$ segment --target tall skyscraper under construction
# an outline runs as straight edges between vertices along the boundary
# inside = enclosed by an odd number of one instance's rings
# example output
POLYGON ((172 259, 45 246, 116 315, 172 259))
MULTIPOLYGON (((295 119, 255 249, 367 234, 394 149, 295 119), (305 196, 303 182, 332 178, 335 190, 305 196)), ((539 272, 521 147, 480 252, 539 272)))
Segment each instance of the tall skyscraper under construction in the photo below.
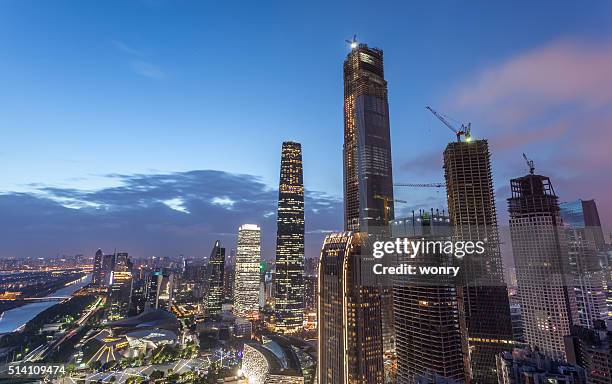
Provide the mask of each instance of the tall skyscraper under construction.
POLYGON ((518 291, 521 301, 524 326, 525 341, 551 358, 567 360, 563 337, 570 334, 570 325, 577 324, 575 299, 569 266, 569 258, 565 233, 561 220, 558 199, 549 178, 531 173, 525 176, 511 180, 511 189, 512 197, 508 199, 513 254, 516 267, 518 291))
POLYGON ((234 312, 239 316, 254 319, 259 317, 260 274, 261 252, 261 231, 259 226, 252 224, 245 224, 239 227, 236 258, 234 289, 234 312))
POLYGON ((204 293, 204 302, 205 314, 208 316, 218 315, 221 311, 222 305, 224 298, 224 290, 225 256, 225 248, 221 247, 219 241, 217 240, 214 245, 210 255, 206 269, 204 281, 205 286, 204 293))
POLYGON ((393 189, 387 83, 384 77, 383 54, 382 50, 353 42, 351 51, 344 62, 344 145, 343 149, 344 169, 344 230, 357 231, 367 230, 367 226, 386 226, 388 221, 393 218, 393 189))
POLYGON ((277 223, 276 266, 276 271, 274 276, 275 292, 275 327, 278 332, 289 333, 300 330, 303 326, 304 297, 304 193, 301 144, 294 142, 284 142, 282 146, 277 223))
MULTIPOLYGON (((393 295, 397 358, 397 384, 453 383, 457 384, 467 382, 469 365, 465 335, 465 325, 460 315, 455 278, 433 277, 419 277, 403 275, 393 276, 393 295)), ((444 212, 430 210, 413 213, 410 217, 394 220, 391 224, 391 238, 407 238, 413 241, 447 241, 451 239, 450 226, 450 219, 444 212)), ((398 258, 397 266, 401 263, 409 263, 414 266, 429 266, 433 265, 445 267, 454 266, 456 262, 452 254, 445 254, 440 250, 412 256, 405 255, 398 258)))
POLYGON ((460 308, 465 319, 470 353, 471 374, 475 383, 497 383, 495 354, 512 348, 513 338, 507 290, 503 277, 503 268, 499 245, 499 238, 492 177, 489 148, 486 140, 467 140, 449 143, 444 152, 444 165, 450 221, 453 226, 453 241, 483 241, 485 250, 483 254, 471 254, 460 260, 460 277, 458 293, 460 300, 460 308))
POLYGON ((379 290, 375 287, 364 285, 362 273, 362 261, 361 252, 368 235, 358 232, 342 232, 328 235, 324 241, 319 262, 318 283, 318 384, 359 384, 384 383, 382 332, 380 313, 381 312, 379 290))

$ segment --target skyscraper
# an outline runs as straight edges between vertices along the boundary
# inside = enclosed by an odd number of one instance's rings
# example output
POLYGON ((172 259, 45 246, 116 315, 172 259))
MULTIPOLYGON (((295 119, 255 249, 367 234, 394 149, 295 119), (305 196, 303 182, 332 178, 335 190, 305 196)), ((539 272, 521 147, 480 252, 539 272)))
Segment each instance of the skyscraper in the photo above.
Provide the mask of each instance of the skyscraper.
POLYGON ((113 267, 110 273, 108 285, 108 301, 107 320, 114 320, 122 318, 128 315, 131 303, 132 287, 133 281, 131 269, 132 265, 127 253, 117 253, 113 255, 113 267))
MULTIPOLYGON (((396 275, 393 282, 394 319, 395 323, 397 359, 397 384, 418 384, 447 382, 463 383, 467 381, 469 369, 464 324, 460 315, 456 284, 454 280, 441 277, 430 278, 401 275, 396 275)), ((391 238, 407 238, 414 241, 450 241, 450 219, 444 214, 434 210, 430 212, 422 211, 404 219, 394 220, 391 224, 391 238)), ((407 256, 399 259, 398 263, 409 263, 415 266, 423 265, 454 266, 455 262, 453 255, 443 254, 441 250, 437 253, 418 254, 413 258, 407 256)))
POLYGON ((565 360, 564 336, 570 334, 570 326, 576 322, 576 304, 569 269, 569 259, 566 240, 559 211, 558 198, 548 177, 534 174, 510 180, 512 197, 508 199, 513 254, 517 273, 518 292, 522 305, 525 341, 551 358, 565 360))
POLYGON ((301 144, 294 142, 284 142, 282 148, 277 223, 276 268, 274 283, 275 287, 275 327, 278 332, 285 333, 295 332, 303 327, 304 297, 304 195, 301 144))
POLYGON ((102 283, 102 267, 103 253, 101 249, 98 249, 95 254, 94 257, 93 269, 92 274, 92 283, 95 285, 101 285, 102 283))
POLYGON ((454 241, 483 241, 485 250, 481 255, 472 254, 460 259, 459 304, 466 323, 471 365, 472 380, 478 383, 497 383, 495 354, 512 348, 513 338, 507 290, 503 277, 503 269, 499 246, 498 226, 495 205, 489 150, 487 140, 467 140, 449 143, 444 152, 444 165, 449 213, 453 232, 454 241))
POLYGON ((328 235, 324 240, 319 265, 318 288, 318 384, 364 384, 384 382, 383 350, 380 297, 378 288, 363 283, 362 276, 362 261, 361 252, 366 235, 362 233, 345 232, 328 235))
POLYGON ((238 237, 236 259, 234 294, 234 311, 238 316, 250 318, 259 318, 259 312, 260 274, 261 250, 261 232, 259 226, 252 224, 244 224, 239 228, 238 237))
MULTIPOLYGON (((376 48, 371 48, 364 44, 353 42, 349 53, 343 64, 344 78, 344 134, 343 157, 344 183, 344 231, 376 232, 373 227, 386 228, 388 221, 394 218, 392 167, 387 83, 384 77, 383 50, 376 48)), ((392 352, 394 343, 392 294, 388 287, 380 287, 381 302, 381 313, 385 352, 392 352)))
POLYGON ((596 218, 595 223, 591 220, 590 224, 600 224, 594 200, 578 200, 560 204, 560 213, 564 224, 568 250, 569 266, 578 313, 579 325, 592 328, 597 320, 605 320, 608 316, 608 312, 606 299, 607 293, 607 276, 606 271, 608 267, 607 254, 597 249, 603 249, 602 245, 598 246, 597 241, 603 239, 603 232, 600 225, 589 226, 587 224, 592 217, 596 218))
POLYGON ((205 313, 208 316, 218 315, 221 311, 224 295, 223 289, 224 285, 225 259, 225 248, 220 246, 220 242, 217 240, 214 245, 206 268, 206 275, 204 279, 205 288, 204 293, 205 303, 204 301, 205 313))
POLYGON ((393 189, 387 83, 384 78, 383 51, 376 48, 370 48, 365 44, 353 44, 353 48, 344 62, 344 146, 343 150, 344 164, 344 230, 361 231, 367 230, 367 225, 384 226, 393 218, 393 189))

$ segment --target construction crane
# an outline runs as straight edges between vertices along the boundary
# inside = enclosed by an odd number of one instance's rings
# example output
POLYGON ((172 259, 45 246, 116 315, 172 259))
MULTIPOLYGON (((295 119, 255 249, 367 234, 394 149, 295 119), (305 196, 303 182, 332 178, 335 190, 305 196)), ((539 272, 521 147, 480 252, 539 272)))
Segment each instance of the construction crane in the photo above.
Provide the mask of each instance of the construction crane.
POLYGON ((381 200, 383 201, 384 221, 386 223, 388 223, 389 214, 390 212, 390 208, 389 203, 392 202, 402 203, 407 204, 408 202, 403 200, 395 199, 386 196, 382 196, 377 194, 373 196, 374 199, 381 200))
POLYGON ((534 174, 535 167, 534 165, 534 161, 529 159, 526 155, 527 154, 523 153, 523 157, 528 165, 530 174, 534 174))
POLYGON ((399 184, 394 184, 394 186, 403 187, 422 187, 429 188, 427 187, 436 188, 440 188, 445 187, 445 183, 397 183, 399 184))
POLYGON ((457 142, 461 142, 461 136, 465 136, 466 143, 467 142, 471 141, 471 137, 470 133, 471 127, 471 123, 461 124, 461 128, 455 128, 455 126, 449 122, 445 116, 433 110, 430 106, 426 106, 427 111, 428 110, 448 127, 452 131, 456 134, 457 138, 457 142))

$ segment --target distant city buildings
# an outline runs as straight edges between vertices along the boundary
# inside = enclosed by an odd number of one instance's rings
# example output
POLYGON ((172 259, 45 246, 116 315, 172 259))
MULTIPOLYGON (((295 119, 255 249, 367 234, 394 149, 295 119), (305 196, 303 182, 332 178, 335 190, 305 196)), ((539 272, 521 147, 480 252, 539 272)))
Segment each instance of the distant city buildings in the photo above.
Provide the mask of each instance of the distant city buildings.
POLYGON ((95 254, 94 256, 94 260, 92 274, 92 284, 96 285, 98 286, 102 284, 102 277, 103 279, 102 270, 102 265, 103 253, 101 249, 98 249, 95 254))
POLYGON ((284 142, 282 146, 277 221, 277 232, 276 257, 274 281, 275 287, 274 291, 275 328, 278 333, 290 333, 298 331, 303 328, 304 308, 304 194, 301 144, 294 142, 284 142))
POLYGON ((235 272, 234 295, 234 311, 238 316, 250 318, 259 318, 260 274, 261 250, 261 231, 259 226, 252 224, 244 224, 239 229, 237 247, 235 272))
POLYGON ((467 139, 448 144, 444 152, 444 168, 450 221, 453 226, 453 241, 483 241, 485 250, 482 255, 472 254, 460 260, 459 289, 460 304, 465 318, 470 354, 472 381, 479 383, 495 383, 497 379, 495 372, 495 356, 505 350, 509 350, 514 342, 510 317, 508 293, 504 280, 502 261, 499 246, 499 237, 489 148, 486 140, 467 139))
POLYGON ((579 366, 585 369, 588 384, 608 384, 612 383, 612 332, 607 329, 605 322, 598 320, 594 324, 592 329, 581 326, 572 326, 571 330, 571 334, 565 337, 565 343, 567 358, 568 362, 579 366))
POLYGON ((576 322, 576 303, 570 274, 567 245, 559 212, 558 198, 548 177, 532 174, 511 180, 511 189, 512 197, 508 199, 513 254, 516 268, 518 287, 524 324, 525 341, 531 346, 538 349, 547 356, 553 359, 566 360, 563 337, 569 333, 571 325, 576 322))
POLYGON ((541 353, 527 349, 515 349, 511 352, 504 352, 499 354, 496 358, 497 364, 498 384, 585 384, 585 373, 582 368, 560 361, 556 361, 541 353))

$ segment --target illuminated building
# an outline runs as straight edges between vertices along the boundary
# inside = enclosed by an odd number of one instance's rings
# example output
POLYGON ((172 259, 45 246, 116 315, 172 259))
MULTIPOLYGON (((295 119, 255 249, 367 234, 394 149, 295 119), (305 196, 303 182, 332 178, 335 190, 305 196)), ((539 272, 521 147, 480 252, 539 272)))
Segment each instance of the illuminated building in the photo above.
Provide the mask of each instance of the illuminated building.
POLYGON ((92 284, 97 285, 101 285, 102 283, 102 265, 103 253, 101 249, 98 249, 95 254, 94 257, 93 269, 92 274, 92 284))
POLYGON ((108 309, 106 318, 110 321, 123 318, 128 315, 131 303, 132 281, 132 273, 129 271, 112 271, 110 277, 109 284, 108 309))
POLYGON ((576 322, 576 305, 571 278, 567 245, 567 241, 560 214, 558 199, 549 178, 541 175, 530 174, 510 181, 512 197, 508 199, 513 254, 517 272, 518 293, 521 299, 521 306, 524 324, 525 341, 531 346, 536 347, 544 354, 554 359, 566 359, 563 336, 570 334, 570 326, 576 322))
POLYGON ((237 247, 235 272, 234 295, 234 311, 237 316, 252 318, 259 318, 260 274, 261 248, 261 231, 259 226, 252 224, 244 224, 239 229, 237 247))
POLYGON ((449 215, 453 229, 453 241, 483 241, 485 250, 480 256, 474 254, 464 257, 458 265, 461 269, 459 285, 460 310, 465 318, 470 353, 472 381, 479 383, 497 383, 495 355, 512 347, 513 337, 507 288, 504 279, 502 261, 499 246, 499 238, 489 150, 487 140, 471 140, 462 142, 453 142, 448 144, 444 152, 444 166, 449 215))
MULTIPOLYGON (((398 275, 393 280, 394 317, 396 336, 397 368, 397 384, 434 383, 444 382, 463 383, 467 382, 469 367, 467 352, 467 343, 460 314, 455 279, 446 279, 437 276, 433 278, 398 275)), ((415 241, 421 240, 430 241, 450 241, 450 220, 446 214, 434 210, 430 212, 422 211, 407 218, 391 221, 391 238, 405 238, 415 241)), ((429 252, 412 258, 397 261, 410 263, 416 266, 422 265, 451 266, 455 265, 453 255, 429 252)))
POLYGON ((313 276, 309 275, 304 277, 304 294, 305 310, 310 312, 312 311, 316 311, 317 301, 317 276, 313 276))
POLYGON ((319 265, 318 288, 318 384, 384 383, 383 344, 380 291, 377 285, 371 286, 362 281, 361 269, 363 260, 360 255, 365 235, 361 233, 346 232, 327 235, 323 243, 319 265))
POLYGON ((603 241, 603 232, 599 222, 599 218, 594 200, 579 200, 572 202, 560 203, 560 213, 564 224, 567 241, 569 264, 569 271, 573 280, 573 291, 575 296, 579 320, 579 325, 592 328, 596 320, 605 320, 608 316, 608 308, 606 300, 607 292, 607 279, 606 270, 608 266, 607 255, 602 244, 598 244, 599 240, 603 241))
MULTIPOLYGON (((353 41, 350 52, 343 63, 344 89, 344 133, 343 156, 344 186, 344 231, 372 232, 372 227, 386 228, 388 221, 393 219, 394 214, 391 146, 387 83, 384 76, 383 50, 376 48, 371 48, 364 44, 353 41)), ((384 344, 383 351, 392 353, 394 348, 393 307, 391 292, 387 287, 381 287, 381 310, 384 344)))
POLYGON ((301 144, 294 142, 284 142, 282 147, 277 221, 276 270, 274 277, 275 291, 275 328, 277 332, 288 333, 300 330, 303 326, 304 298, 304 194, 301 144))
POLYGON ((147 277, 146 288, 146 294, 147 300, 146 307, 156 309, 162 309, 170 311, 172 305, 174 290, 174 275, 169 271, 163 269, 150 272, 147 277))
POLYGON ((204 280, 205 288, 205 300, 204 304, 206 316, 218 315, 221 311, 224 295, 223 289, 224 285, 225 259, 225 248, 221 247, 219 241, 217 240, 214 245, 213 249, 210 256, 206 270, 206 276, 204 280))
POLYGON ((367 225, 386 226, 386 221, 393 219, 393 190, 387 84, 384 78, 383 51, 376 48, 370 48, 365 44, 356 44, 344 62, 344 145, 343 149, 344 167, 344 230, 359 231, 367 231, 367 225))

